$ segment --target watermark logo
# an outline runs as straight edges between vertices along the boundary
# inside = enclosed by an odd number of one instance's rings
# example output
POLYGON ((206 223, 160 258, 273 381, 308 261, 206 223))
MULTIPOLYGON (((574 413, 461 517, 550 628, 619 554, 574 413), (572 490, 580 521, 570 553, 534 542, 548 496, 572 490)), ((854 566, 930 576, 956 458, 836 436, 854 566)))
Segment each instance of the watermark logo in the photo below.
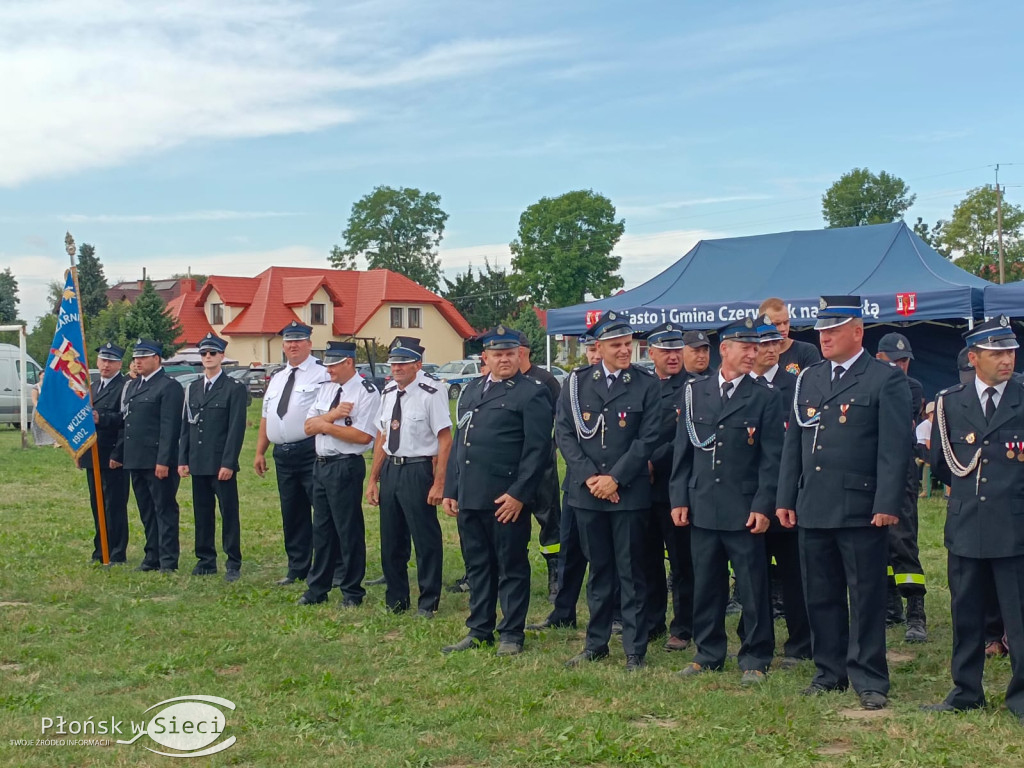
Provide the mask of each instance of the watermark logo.
POLYGON ((145 735, 161 746, 176 751, 170 752, 162 751, 143 744, 146 749, 159 755, 171 757, 199 757, 214 754, 227 749, 236 742, 235 735, 216 743, 223 734, 226 724, 226 715, 218 706, 232 711, 236 708, 233 702, 219 697, 204 695, 194 695, 171 698, 160 702, 147 709, 144 714, 158 709, 148 722, 143 724, 132 723, 132 729, 135 735, 130 741, 118 740, 117 744, 132 744, 145 735))

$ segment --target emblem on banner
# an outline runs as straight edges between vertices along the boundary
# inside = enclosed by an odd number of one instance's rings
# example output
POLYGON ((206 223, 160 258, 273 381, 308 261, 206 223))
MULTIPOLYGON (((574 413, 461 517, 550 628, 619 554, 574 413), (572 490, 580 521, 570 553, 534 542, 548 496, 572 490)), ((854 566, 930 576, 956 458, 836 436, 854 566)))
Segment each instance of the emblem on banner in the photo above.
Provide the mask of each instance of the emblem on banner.
POLYGON ((601 310, 588 310, 585 314, 585 324, 588 329, 592 327, 599 319, 601 314, 601 310))
POLYGON ((89 374, 80 361, 78 352, 68 339, 64 338, 59 348, 51 349, 52 356, 50 366, 54 370, 60 373, 67 379, 69 388, 80 398, 84 399, 88 396, 89 388, 89 374))
POLYGON ((911 293, 896 293, 896 313, 902 316, 908 316, 914 313, 917 307, 917 295, 915 291, 911 293))

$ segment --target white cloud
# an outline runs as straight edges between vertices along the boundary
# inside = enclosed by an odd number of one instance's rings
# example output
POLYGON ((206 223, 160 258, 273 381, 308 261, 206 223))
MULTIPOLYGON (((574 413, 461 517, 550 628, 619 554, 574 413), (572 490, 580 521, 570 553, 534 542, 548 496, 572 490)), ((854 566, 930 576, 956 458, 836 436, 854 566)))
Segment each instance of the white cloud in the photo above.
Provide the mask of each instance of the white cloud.
POLYGON ((112 165, 198 139, 249 137, 311 132, 356 119, 373 109, 372 91, 471 76, 547 56, 560 46, 558 41, 538 38, 458 39, 411 51, 406 39, 392 39, 399 24, 385 24, 405 4, 381 2, 320 9, 274 0, 135 2, 40 0, 0 6, 0 81, 4 82, 4 108, 0 112, 0 146, 4 147, 4 162, 0 167, 0 185, 11 186, 42 177, 63 175, 112 165))
POLYGON ((205 210, 187 212, 154 214, 52 214, 40 216, 0 216, 0 223, 22 223, 28 221, 56 221, 64 223, 116 224, 186 223, 199 222, 242 221, 273 218, 285 218, 306 215, 301 213, 291 212, 261 211, 205 210))
POLYGON ((712 196, 682 200, 676 200, 664 201, 650 204, 622 205, 617 206, 618 213, 624 216, 648 216, 691 207, 743 201, 756 201, 773 199, 770 195, 762 194, 739 194, 736 195, 712 196))

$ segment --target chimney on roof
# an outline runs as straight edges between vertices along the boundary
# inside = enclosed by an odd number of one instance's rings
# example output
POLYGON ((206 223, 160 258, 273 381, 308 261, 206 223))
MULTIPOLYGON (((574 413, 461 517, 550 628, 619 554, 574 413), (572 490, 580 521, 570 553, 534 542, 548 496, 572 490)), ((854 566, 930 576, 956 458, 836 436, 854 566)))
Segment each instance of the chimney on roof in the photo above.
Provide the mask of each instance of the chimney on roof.
POLYGON ((190 294, 196 292, 196 280, 192 278, 181 278, 179 281, 179 289, 178 294, 190 294))
POLYGON ((146 277, 146 269, 144 266, 142 269, 142 279, 138 281, 137 285, 139 290, 143 290, 146 277))

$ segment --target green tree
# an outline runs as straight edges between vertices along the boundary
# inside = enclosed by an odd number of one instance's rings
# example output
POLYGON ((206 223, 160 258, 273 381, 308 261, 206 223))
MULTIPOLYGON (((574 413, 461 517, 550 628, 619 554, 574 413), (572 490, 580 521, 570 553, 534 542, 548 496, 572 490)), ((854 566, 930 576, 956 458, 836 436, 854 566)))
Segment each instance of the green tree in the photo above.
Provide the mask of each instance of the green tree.
POLYGON ((446 288, 442 295, 456 307, 474 329, 481 331, 494 326, 512 313, 518 304, 510 288, 506 271, 493 266, 485 258, 485 267, 475 273, 471 264, 466 272, 457 274, 454 280, 445 279, 446 288))
MULTIPOLYGON (((955 206, 950 220, 944 224, 941 233, 941 240, 947 254, 956 259, 956 265, 983 278, 999 282, 998 259, 997 192, 991 184, 968 191, 966 197, 955 206)), ((1002 204, 1002 220, 1004 255, 1007 280, 1021 279, 1022 238, 1024 238, 1024 209, 1007 202, 1004 197, 1002 204)))
POLYGON ((354 269, 357 255, 365 258, 369 269, 385 268, 403 275, 434 292, 439 292, 441 276, 437 252, 448 216, 440 207, 441 199, 439 195, 410 188, 395 189, 387 186, 379 186, 354 204, 346 228, 342 234, 344 246, 334 246, 329 257, 330 263, 337 268, 354 269))
POLYGON ((930 226, 924 221, 922 217, 918 217, 913 227, 913 231, 928 245, 944 256, 949 257, 949 253, 942 241, 942 234, 946 221, 941 219, 937 220, 935 224, 930 226))
POLYGON ((510 285, 517 296, 527 296, 532 303, 544 308, 566 306, 583 302, 587 292, 600 299, 623 285, 623 280, 617 273, 622 259, 611 253, 626 228, 623 219, 616 220, 616 209, 608 198, 589 190, 577 190, 552 198, 544 198, 527 208, 520 216, 517 239, 510 244, 512 255, 512 273, 509 277, 510 285))
POLYGON ((524 303, 502 321, 503 325, 525 333, 531 344, 531 362, 542 363, 546 361, 546 336, 545 331, 532 305, 524 303))
POLYGON ((176 273, 170 276, 172 280, 187 279, 191 279, 195 280, 196 288, 201 290, 208 278, 208 275, 193 273, 176 273))
MULTIPOLYGON (((26 337, 26 348, 29 355, 42 365, 45 365, 53 341, 57 323, 57 316, 51 312, 38 317, 35 325, 26 337)), ((89 350, 89 359, 91 363, 94 357, 92 350, 89 350)))
POLYGON ((9 266, 0 273, 0 324, 13 324, 18 322, 18 307, 20 300, 18 293, 18 283, 9 266))
POLYGON ((889 223, 900 220, 917 197, 909 193, 909 188, 903 180, 884 171, 876 175, 865 168, 855 168, 844 175, 829 188, 822 199, 822 212, 827 228, 847 227, 889 223))
POLYGON ((175 342, 182 330, 177 320, 165 312, 166 304, 155 291, 151 282, 146 279, 142 291, 134 303, 130 305, 121 317, 119 325, 120 338, 129 348, 138 337, 153 339, 163 345, 164 357, 171 356, 181 345, 175 342))
POLYGON ((106 308, 109 302, 106 293, 109 286, 104 274, 103 265, 96 255, 94 246, 83 242, 78 249, 78 260, 77 278, 82 312, 86 319, 87 325, 98 316, 101 311, 106 308))

